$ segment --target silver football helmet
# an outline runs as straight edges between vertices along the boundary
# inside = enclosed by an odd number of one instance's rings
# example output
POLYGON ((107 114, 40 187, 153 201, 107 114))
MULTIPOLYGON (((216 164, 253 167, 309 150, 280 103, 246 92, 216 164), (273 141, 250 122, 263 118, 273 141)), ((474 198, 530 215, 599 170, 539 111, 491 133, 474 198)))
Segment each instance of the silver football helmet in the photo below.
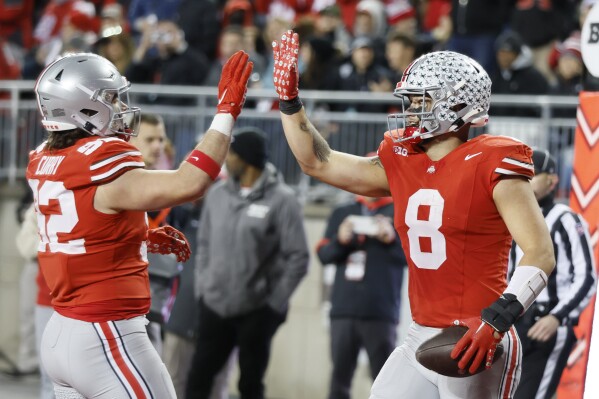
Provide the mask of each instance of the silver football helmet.
POLYGON ((63 131, 81 128, 93 135, 106 136, 116 135, 137 136, 140 118, 140 108, 128 107, 129 101, 128 91, 131 85, 118 71, 116 67, 106 59, 98 55, 87 53, 77 53, 62 57, 48 65, 39 76, 35 86, 35 90, 39 109, 42 116, 42 124, 49 131, 63 131))
POLYGON ((410 140, 415 142, 457 130, 466 123, 470 123, 474 126, 484 126, 488 121, 488 112, 490 104, 491 88, 491 81, 485 70, 474 60, 464 55, 448 51, 439 51, 426 54, 413 61, 404 72, 401 81, 397 83, 394 95, 402 99, 402 113, 388 115, 389 131, 396 142, 410 140), (410 96, 429 97, 433 103, 430 109, 425 109, 421 106, 417 109, 407 108, 410 103, 410 96), (414 119, 419 120, 415 125, 414 119))

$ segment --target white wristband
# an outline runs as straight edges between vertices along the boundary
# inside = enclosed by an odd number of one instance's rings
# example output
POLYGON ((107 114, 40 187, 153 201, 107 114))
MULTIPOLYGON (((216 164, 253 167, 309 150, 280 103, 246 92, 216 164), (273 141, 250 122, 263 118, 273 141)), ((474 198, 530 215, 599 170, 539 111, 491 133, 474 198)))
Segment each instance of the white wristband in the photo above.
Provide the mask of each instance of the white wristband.
POLYGON ((524 312, 530 307, 536 298, 547 285, 548 278, 545 272, 538 267, 530 266, 517 266, 507 287, 503 294, 513 294, 524 307, 524 312))
POLYGON ((215 130, 227 136, 231 136, 232 129, 235 121, 232 115, 227 113, 217 113, 214 117, 212 122, 208 130, 215 130))

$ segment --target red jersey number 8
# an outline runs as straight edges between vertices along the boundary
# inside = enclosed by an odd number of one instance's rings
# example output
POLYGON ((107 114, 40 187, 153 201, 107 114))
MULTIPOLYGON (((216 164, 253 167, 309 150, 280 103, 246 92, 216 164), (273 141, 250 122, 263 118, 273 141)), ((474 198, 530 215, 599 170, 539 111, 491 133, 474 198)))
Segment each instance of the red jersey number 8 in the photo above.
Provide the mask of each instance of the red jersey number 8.
POLYGON ((37 214, 38 227, 41 241, 38 250, 40 252, 47 252, 48 250, 52 253, 58 252, 68 254, 82 254, 86 252, 84 245, 85 241, 83 238, 71 240, 64 242, 59 242, 58 233, 67 234, 71 233, 79 220, 75 202, 75 197, 73 191, 67 190, 62 182, 54 181, 44 181, 40 187, 40 181, 35 179, 30 179, 29 184, 32 189, 35 201, 35 206, 37 214), (59 208, 60 213, 42 214, 39 207, 50 206, 59 208), (50 202, 57 201, 58 205, 50 202))
POLYGON ((443 234, 438 230, 442 225, 442 220, 444 205, 444 199, 438 191, 433 189, 420 189, 409 198, 405 215, 405 223, 409 228, 407 232, 410 251, 410 257, 414 263, 418 268, 435 270, 439 268, 446 259, 446 240, 443 234), (428 217, 426 211, 420 207, 428 208, 428 217))

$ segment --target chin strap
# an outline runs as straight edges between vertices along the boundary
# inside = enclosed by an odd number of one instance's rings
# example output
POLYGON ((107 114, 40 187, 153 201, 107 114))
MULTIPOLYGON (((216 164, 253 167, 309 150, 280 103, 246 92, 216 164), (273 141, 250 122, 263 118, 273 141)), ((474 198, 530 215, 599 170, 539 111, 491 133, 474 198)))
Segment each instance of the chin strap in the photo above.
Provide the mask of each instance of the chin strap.
MULTIPOLYGON (((479 108, 480 109, 473 109, 461 117, 455 120, 453 124, 449 127, 448 132, 452 132, 457 130, 463 126, 466 122, 465 121, 469 120, 473 116, 483 111, 479 108)), ((485 126, 488 122, 488 114, 486 114, 473 119, 469 122, 472 127, 480 127, 485 126)))

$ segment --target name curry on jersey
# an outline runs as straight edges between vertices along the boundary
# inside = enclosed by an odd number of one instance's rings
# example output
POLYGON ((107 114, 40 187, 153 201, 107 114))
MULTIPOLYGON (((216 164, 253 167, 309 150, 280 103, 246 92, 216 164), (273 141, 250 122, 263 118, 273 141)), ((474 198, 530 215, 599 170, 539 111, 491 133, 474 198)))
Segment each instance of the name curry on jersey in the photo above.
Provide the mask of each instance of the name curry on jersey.
POLYGON ((64 316, 92 322, 124 319, 148 313, 150 304, 150 294, 147 267, 146 247, 147 227, 145 211, 127 211, 111 214, 102 213, 94 208, 94 197, 98 186, 110 182, 129 170, 144 167, 141 154, 135 147, 116 137, 106 138, 91 136, 70 147, 49 151, 44 143, 30 153, 30 161, 26 175, 34 196, 40 239, 38 256, 42 273, 52 293, 52 304, 55 310, 64 316), (114 265, 109 270, 105 265, 114 265))

